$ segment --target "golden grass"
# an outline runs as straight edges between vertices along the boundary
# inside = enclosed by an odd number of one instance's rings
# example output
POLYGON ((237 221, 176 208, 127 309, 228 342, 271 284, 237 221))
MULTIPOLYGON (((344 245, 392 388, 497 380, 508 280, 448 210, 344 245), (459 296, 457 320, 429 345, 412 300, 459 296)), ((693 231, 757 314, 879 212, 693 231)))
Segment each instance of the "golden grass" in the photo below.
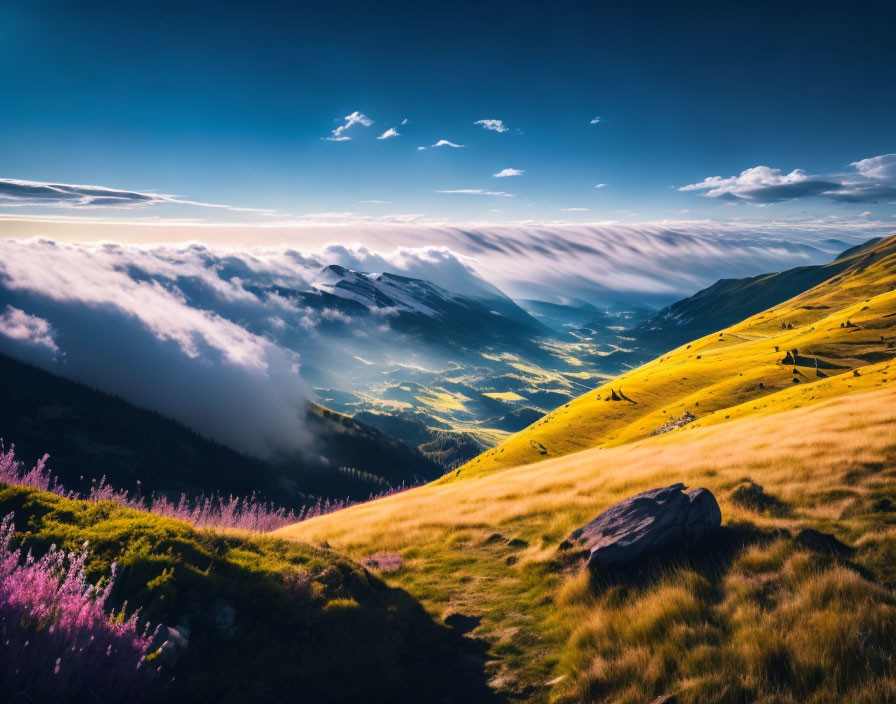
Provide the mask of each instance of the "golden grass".
POLYGON ((689 412, 699 417, 696 423, 672 434, 689 433, 693 427, 724 422, 749 415, 776 413, 844 393, 883 386, 889 377, 896 346, 896 236, 878 245, 872 252, 856 255, 849 269, 805 293, 722 331, 698 339, 615 379, 565 405, 471 461, 442 481, 451 481, 580 451, 589 447, 619 445, 646 437, 669 420, 689 412), (783 362, 787 350, 799 349, 798 366, 783 362), (611 401, 611 389, 622 392, 627 400, 611 401))
POLYGON ((491 642, 493 686, 533 700, 643 702, 675 690, 684 701, 880 701, 896 692, 894 677, 881 671, 883 659, 895 657, 892 587, 896 584, 896 528, 892 525, 896 491, 896 389, 882 388, 870 392, 850 393, 787 412, 748 415, 724 424, 675 432, 618 447, 598 448, 456 482, 435 484, 282 529, 280 536, 311 543, 326 543, 358 558, 377 552, 398 551, 406 562, 403 570, 385 579, 407 590, 438 618, 454 610, 483 617, 474 634, 491 642), (711 489, 720 501, 725 524, 744 541, 711 570, 690 564, 668 565, 642 584, 595 586, 580 572, 559 570, 557 546, 569 533, 624 496, 678 481, 711 489), (804 526, 829 531, 856 548, 854 566, 808 553, 789 537, 761 538, 772 531, 797 531, 804 526), (748 477, 789 507, 786 512, 757 513, 730 500, 730 493, 748 477))

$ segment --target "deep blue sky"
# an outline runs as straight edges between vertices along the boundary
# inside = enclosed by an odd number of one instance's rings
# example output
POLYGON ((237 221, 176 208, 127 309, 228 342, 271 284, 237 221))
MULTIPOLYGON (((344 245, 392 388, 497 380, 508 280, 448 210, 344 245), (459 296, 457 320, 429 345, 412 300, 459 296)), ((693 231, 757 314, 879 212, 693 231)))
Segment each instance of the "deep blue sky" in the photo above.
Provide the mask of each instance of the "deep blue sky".
MULTIPOLYGON (((656 3, 404 3, 52 2, 0 2, 0 178, 179 194, 191 200, 277 210, 294 217, 311 213, 414 214, 449 220, 624 220, 681 217, 776 217, 791 215, 892 218, 896 211, 890 162, 863 178, 859 197, 818 196, 826 187, 806 187, 780 197, 766 178, 755 193, 741 190, 715 198, 675 189, 714 176, 730 177, 754 166, 806 171, 802 183, 844 183, 854 176, 850 162, 896 152, 896 7, 892 2, 656 3), (374 120, 373 126, 354 125, 343 142, 323 141, 354 110, 374 120), (509 192, 516 197, 436 193, 459 188, 509 192), (472 124, 479 119, 501 119, 509 130, 500 134, 472 124), (492 178, 506 167, 525 171, 520 177, 492 178), (376 140, 389 126, 400 130, 400 138, 376 140), (430 147, 441 138, 465 147, 430 147)), ((74 212, 26 200, 0 212, 74 212)), ((244 220, 247 214, 201 208, 196 217, 244 220)), ((127 212, 127 216, 170 214, 179 209, 164 204, 127 212)), ((104 208, 81 212, 103 217, 104 208)))

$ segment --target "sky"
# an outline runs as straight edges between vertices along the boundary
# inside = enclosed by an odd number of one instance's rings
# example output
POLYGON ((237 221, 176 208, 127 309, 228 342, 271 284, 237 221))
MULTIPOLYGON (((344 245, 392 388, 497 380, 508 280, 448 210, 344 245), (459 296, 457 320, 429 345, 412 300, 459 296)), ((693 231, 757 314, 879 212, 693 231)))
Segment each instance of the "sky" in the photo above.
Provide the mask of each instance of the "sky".
POLYGON ((440 225, 675 222, 837 222, 843 229, 896 226, 896 41, 896 5, 864 1, 859 9, 840 2, 666 3, 422 3, 122 2, 45 2, 0 4, 0 75, 4 94, 0 120, 0 236, 139 241, 198 239, 209 242, 319 244, 328 239, 364 240, 370 226, 432 225, 422 244, 440 243, 440 225))
POLYGON ((290 339, 315 339, 320 321, 285 298, 260 296, 266 285, 306 289, 326 264, 424 278, 455 293, 478 296, 495 288, 510 296, 562 303, 660 307, 725 277, 737 277, 827 261, 857 242, 896 232, 896 6, 891 2, 655 3, 593 2, 305 2, 0 0, 0 350, 161 412, 222 441, 259 455, 309 445, 295 422, 312 391, 301 377, 301 359, 290 339))

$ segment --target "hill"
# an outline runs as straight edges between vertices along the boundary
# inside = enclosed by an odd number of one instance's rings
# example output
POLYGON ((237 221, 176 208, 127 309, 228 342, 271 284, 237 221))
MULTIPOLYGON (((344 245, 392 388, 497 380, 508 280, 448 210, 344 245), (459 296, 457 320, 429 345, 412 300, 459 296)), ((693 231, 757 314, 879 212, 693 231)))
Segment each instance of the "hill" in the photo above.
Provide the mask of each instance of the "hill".
POLYGON ((454 482, 434 484, 284 528, 278 535, 313 544, 325 543, 356 557, 386 550, 401 553, 405 567, 385 578, 420 600, 435 618, 468 623, 473 635, 488 642, 490 686, 509 698, 535 702, 648 702, 668 694, 687 704, 758 701, 876 703, 894 698, 896 686, 891 663, 896 647, 896 533, 893 528, 896 487, 893 435, 896 424, 896 390, 887 387, 883 370, 861 374, 873 380, 874 391, 848 393, 786 412, 746 415, 722 425, 668 433, 622 446, 598 448, 454 482), (679 481, 709 488, 720 501, 724 526, 719 537, 701 553, 649 562, 628 580, 589 581, 587 571, 564 558, 559 546, 570 532, 625 496, 679 481), (807 528, 833 533, 844 544, 843 555, 820 553, 796 539, 807 528))
POLYGON ((648 349, 660 353, 696 338, 724 328, 781 303, 849 269, 862 254, 880 244, 881 238, 875 238, 863 244, 846 250, 832 262, 825 265, 797 267, 786 271, 739 279, 723 279, 691 296, 672 304, 628 332, 648 349))
POLYGON ((49 452, 54 471, 66 486, 80 490, 99 473, 118 488, 143 491, 176 494, 217 493, 247 496, 254 493, 286 506, 299 506, 317 496, 365 498, 389 488, 435 478, 441 474, 440 466, 370 426, 317 405, 310 406, 307 417, 318 443, 315 454, 267 461, 245 455, 203 437, 184 426, 157 413, 138 408, 121 399, 49 373, 0 354, 0 438, 16 445, 19 456, 30 462, 49 452))
POLYGON ((588 447, 619 445, 686 423, 690 429, 756 413, 765 414, 792 408, 835 395, 872 386, 887 377, 896 346, 896 236, 847 253, 836 266, 835 275, 795 297, 721 331, 695 340, 616 378, 562 406, 444 478, 466 477, 575 452, 588 447))
MULTIPOLYGON (((0 484, 0 515, 13 514, 16 530, 14 542, 39 556, 55 545, 77 555, 88 542, 87 578, 91 583, 109 576, 112 562, 117 564, 117 577, 109 606, 131 614, 138 608, 141 622, 178 630, 183 645, 167 655, 150 654, 149 668, 163 667, 159 676, 143 693, 142 701, 239 704, 250 701, 295 702, 475 702, 484 704, 496 700, 484 684, 481 657, 449 629, 434 622, 407 593, 387 586, 365 568, 329 550, 262 537, 249 537, 195 529, 183 522, 103 502, 76 501, 26 487, 0 484)), ((38 701, 25 690, 8 691, 7 668, 21 653, 7 653, 0 642, 0 700, 38 701)), ((78 661, 78 654, 67 653, 66 666, 78 661)), ((52 677, 52 659, 46 676, 52 677)))

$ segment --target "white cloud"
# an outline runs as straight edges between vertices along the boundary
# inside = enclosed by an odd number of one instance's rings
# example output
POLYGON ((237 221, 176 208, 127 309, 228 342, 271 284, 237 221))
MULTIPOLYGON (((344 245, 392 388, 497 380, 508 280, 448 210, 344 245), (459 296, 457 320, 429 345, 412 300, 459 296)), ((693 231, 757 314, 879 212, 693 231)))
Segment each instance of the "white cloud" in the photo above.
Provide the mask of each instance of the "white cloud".
POLYGON ((344 117, 345 123, 332 131, 332 136, 321 138, 326 141, 346 141, 352 138, 346 134, 348 129, 357 124, 364 126, 371 126, 374 121, 358 111, 355 111, 344 117))
POLYGON ((493 174, 493 177, 498 178, 502 178, 522 175, 525 171, 523 170, 511 168, 506 168, 497 173, 493 174))
POLYGON ((504 192, 493 191, 489 191, 481 189, 455 189, 451 190, 437 190, 436 193, 447 194, 483 195, 490 196, 515 197, 515 195, 504 192))
POLYGON ((505 126, 502 120, 494 119, 483 119, 473 122, 477 125, 481 125, 484 129, 501 133, 508 131, 509 127, 505 126))
POLYGON ((590 124, 597 124, 601 122, 601 118, 600 116, 596 116, 590 120, 590 124))
POLYGON ((0 315, 0 333, 11 339, 34 346, 44 347, 53 352, 58 352, 58 347, 55 341, 53 328, 47 320, 27 313, 8 304, 5 310, 0 315))
POLYGON ((404 118, 401 122, 400 125, 404 125, 408 124, 409 121, 408 118, 404 118))
POLYGON ((860 160, 850 164, 862 176, 879 180, 887 180, 891 181, 896 179, 896 154, 887 154, 860 160))
POLYGON ((362 200, 358 202, 360 203, 373 204, 387 204, 392 202, 393 201, 381 200, 362 200))
POLYGON ((466 145, 456 144, 444 139, 440 139, 440 140, 431 146, 435 147, 439 147, 446 146, 454 148, 461 148, 466 145))
POLYGON ((424 146, 418 146, 417 149, 419 151, 426 150, 426 147, 424 146))
POLYGON ((744 170, 739 175, 726 178, 715 176, 707 178, 700 182, 679 187, 678 191, 699 191, 702 196, 727 200, 731 202, 745 202, 760 205, 813 196, 841 202, 873 202, 896 195, 896 154, 886 154, 854 162, 849 165, 853 170, 845 173, 825 175, 811 175, 800 168, 785 174, 781 169, 759 166, 744 170))
POLYGON ((568 212, 585 212, 590 210, 589 208, 577 207, 571 207, 567 208, 561 208, 560 210, 568 212))
POLYGON ((605 187, 608 185, 605 183, 598 183, 600 184, 596 184, 595 187, 596 189, 600 189, 605 187))
POLYGON ((378 140, 383 140, 395 137, 400 136, 400 134, 394 127, 390 127, 377 137, 378 140))
POLYGON ((801 169, 796 169, 786 174, 782 170, 763 166, 757 166, 743 171, 737 176, 725 178, 717 176, 707 178, 700 182, 680 187, 678 191, 702 191, 705 197, 745 200, 759 202, 773 202, 787 198, 812 193, 816 194, 831 188, 834 184, 827 182, 819 183, 813 180, 801 169))

